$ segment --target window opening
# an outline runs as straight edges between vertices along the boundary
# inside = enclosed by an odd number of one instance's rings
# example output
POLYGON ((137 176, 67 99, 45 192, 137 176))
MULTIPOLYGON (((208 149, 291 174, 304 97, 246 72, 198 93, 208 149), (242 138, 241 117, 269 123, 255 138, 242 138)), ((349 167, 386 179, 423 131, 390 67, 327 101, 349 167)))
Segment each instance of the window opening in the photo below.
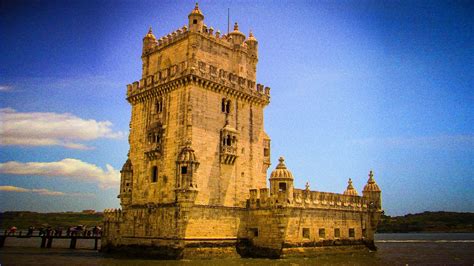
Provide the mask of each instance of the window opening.
POLYGON ((308 239, 310 238, 310 229, 308 228, 303 228, 302 233, 303 238, 308 239))
POLYGON ((355 237, 355 229, 354 228, 350 228, 349 231, 349 237, 353 237, 351 238, 355 237))
POLYGON ((319 237, 321 238, 325 238, 325 229, 324 228, 320 228, 319 231, 319 237))
POLYGON ((157 182, 158 176, 158 170, 157 166, 153 166, 152 169, 152 181, 153 183, 157 182))
POLYGON ((281 182, 280 184, 279 182, 279 192, 285 192, 286 190, 286 183, 281 182))

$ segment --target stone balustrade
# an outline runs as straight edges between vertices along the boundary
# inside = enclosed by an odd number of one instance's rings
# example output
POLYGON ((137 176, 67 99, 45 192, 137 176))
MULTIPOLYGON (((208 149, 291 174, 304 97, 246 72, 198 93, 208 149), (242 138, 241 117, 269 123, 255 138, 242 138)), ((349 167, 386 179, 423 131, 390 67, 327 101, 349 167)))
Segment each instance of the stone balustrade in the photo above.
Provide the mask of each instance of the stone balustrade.
POLYGON ((358 211, 368 209, 368 203, 366 199, 361 196, 346 195, 335 193, 314 191, 298 189, 293 189, 293 199, 289 199, 287 196, 288 194, 284 192, 278 193, 278 195, 270 195, 270 191, 268 188, 260 189, 250 189, 249 207, 253 209, 262 208, 269 208, 284 204, 287 206, 301 208, 337 209, 352 210, 356 210, 358 211))

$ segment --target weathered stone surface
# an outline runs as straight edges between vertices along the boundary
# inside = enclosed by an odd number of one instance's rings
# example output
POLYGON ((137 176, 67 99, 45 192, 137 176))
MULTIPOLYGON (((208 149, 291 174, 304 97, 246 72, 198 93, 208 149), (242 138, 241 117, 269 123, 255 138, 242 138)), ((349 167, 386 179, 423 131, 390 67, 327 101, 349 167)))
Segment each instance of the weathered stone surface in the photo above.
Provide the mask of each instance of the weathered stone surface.
POLYGON ((114 252, 138 252, 149 257, 172 259, 239 256, 250 257, 312 256, 319 253, 374 248, 373 241, 374 231, 381 215, 381 191, 371 174, 361 197, 350 183, 344 194, 311 191, 308 183, 305 190, 293 187, 293 176, 282 159, 270 176, 270 188, 267 187, 267 170, 270 165, 270 138, 264 131, 264 107, 269 104, 270 89, 256 82, 256 67, 258 59, 258 43, 252 33, 247 39, 236 24, 231 34, 222 36, 204 25, 204 16, 197 6, 189 15, 189 25, 158 39, 149 31, 143 40, 142 79, 127 86, 127 99, 132 106, 129 141, 130 145, 129 157, 121 172, 122 177, 120 190, 121 210, 105 210, 103 250, 114 252))

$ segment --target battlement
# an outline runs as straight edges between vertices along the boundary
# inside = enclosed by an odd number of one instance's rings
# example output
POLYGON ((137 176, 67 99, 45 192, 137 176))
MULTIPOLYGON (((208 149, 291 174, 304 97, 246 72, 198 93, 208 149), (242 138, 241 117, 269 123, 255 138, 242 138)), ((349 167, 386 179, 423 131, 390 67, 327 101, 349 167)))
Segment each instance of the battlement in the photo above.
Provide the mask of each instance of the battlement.
POLYGON ((122 210, 120 209, 105 209, 103 213, 104 215, 104 221, 113 222, 118 222, 121 220, 122 216, 122 210))
MULTIPOLYGON (((140 80, 127 85, 127 96, 130 101, 149 91, 157 89, 168 83, 188 77, 192 79, 192 77, 201 78, 205 85, 209 85, 213 82, 235 92, 232 94, 243 96, 247 96, 247 98, 256 98, 268 104, 270 96, 270 88, 251 80, 240 76, 234 73, 221 69, 202 61, 198 61, 192 65, 189 61, 183 61, 178 63, 140 80)), ((215 85, 213 88, 217 88, 215 85)))
MULTIPOLYGON (((242 34, 244 37, 244 41, 236 43, 230 33, 221 35, 221 33, 218 29, 215 33, 213 27, 207 28, 207 26, 203 24, 202 30, 197 32, 191 32, 194 34, 212 41, 216 44, 226 47, 230 49, 240 48, 241 51, 247 52, 247 50, 254 50, 257 48, 254 46, 249 46, 247 43, 248 40, 255 40, 252 35, 246 36, 242 34)), ((179 41, 184 39, 189 36, 190 32, 187 26, 184 26, 157 39, 154 39, 149 45, 148 49, 145 49, 143 55, 144 56, 157 52, 170 46, 179 41)))
POLYGON ((259 189, 250 189, 250 197, 248 201, 248 207, 252 209, 267 208, 272 208, 280 206, 284 206, 302 208, 334 209, 345 210, 352 210, 357 211, 366 210, 369 206, 369 201, 365 198, 361 196, 346 195, 342 194, 327 192, 314 191, 299 189, 293 189, 293 199, 289 199, 286 192, 279 192, 273 195, 270 194, 270 189, 266 188, 259 189))

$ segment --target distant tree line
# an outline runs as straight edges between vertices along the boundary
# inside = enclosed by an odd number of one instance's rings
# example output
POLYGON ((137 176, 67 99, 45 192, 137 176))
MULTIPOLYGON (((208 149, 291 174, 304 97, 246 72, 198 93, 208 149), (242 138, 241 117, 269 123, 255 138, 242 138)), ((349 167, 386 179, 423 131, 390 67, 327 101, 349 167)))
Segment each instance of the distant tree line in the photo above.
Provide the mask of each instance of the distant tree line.
POLYGON ((381 221, 378 226, 377 232, 382 233, 394 233, 417 232, 474 232, 474 213, 446 212, 441 211, 439 212, 426 212, 415 214, 408 214, 404 216, 398 216, 394 217, 383 215, 381 221))

